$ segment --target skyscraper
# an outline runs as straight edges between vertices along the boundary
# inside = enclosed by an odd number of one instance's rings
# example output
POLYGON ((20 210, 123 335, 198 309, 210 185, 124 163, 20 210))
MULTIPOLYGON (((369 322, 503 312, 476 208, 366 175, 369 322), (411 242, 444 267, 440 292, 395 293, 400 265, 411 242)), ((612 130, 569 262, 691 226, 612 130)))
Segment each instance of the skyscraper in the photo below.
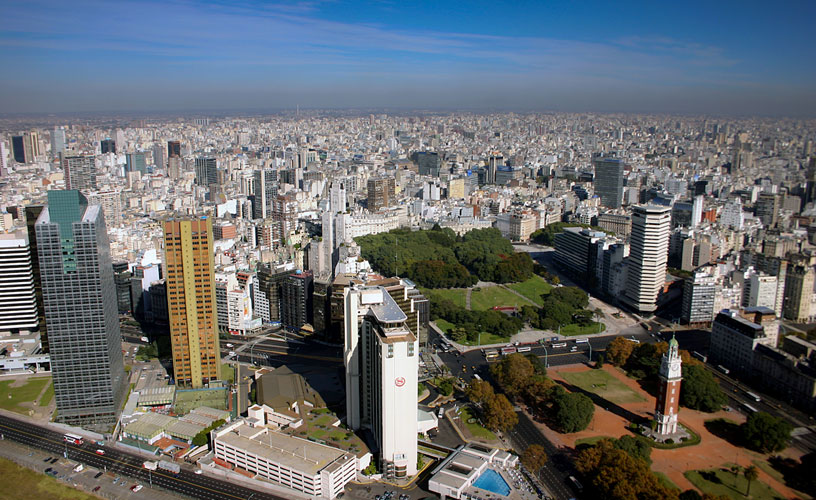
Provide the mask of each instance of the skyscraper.
POLYGON ((181 145, 180 141, 168 141, 167 146, 167 154, 168 158, 179 157, 181 156, 181 145))
POLYGON ((253 218, 258 219, 264 219, 270 216, 272 211, 273 201, 278 196, 278 179, 276 170, 269 168, 266 168, 253 171, 254 190, 255 201, 253 205, 253 218))
POLYGON ((390 206, 395 203, 395 181, 393 177, 382 177, 378 178, 372 178, 368 180, 367 187, 367 207, 369 211, 374 212, 381 209, 390 206))
POLYGON ((210 157, 204 158, 195 158, 195 164, 196 184, 209 187, 214 184, 218 184, 217 159, 210 157))
POLYGON ((635 207, 632 219, 632 230, 630 238, 630 252, 626 291, 623 301, 639 312, 653 312, 656 308, 656 301, 661 288, 665 282, 665 278, 670 230, 671 208, 666 206, 644 205, 635 207))
POLYGON ((30 249, 30 254, 32 265, 32 274, 34 282, 34 289, 37 307, 39 328, 42 348, 43 352, 48 353, 49 351, 47 332, 47 326, 45 318, 45 310, 43 297, 42 282, 39 261, 39 255, 37 243, 36 227, 36 223, 40 215, 45 207, 41 205, 31 205, 25 207, 25 215, 27 226, 27 233, 30 249))
POLYGON ((35 225, 44 306, 58 419, 63 422, 107 431, 114 425, 127 388, 127 381, 123 363, 115 286, 108 238, 101 206, 87 204, 87 200, 78 190, 48 191, 48 205, 40 214, 35 225))
POLYGON ((34 281, 28 236, 24 230, 14 233, 0 234, 0 332, 14 334, 35 332, 39 329, 38 314, 34 286, 34 281))
POLYGON ((609 208, 616 209, 621 207, 623 199, 623 179, 624 163, 621 159, 601 157, 595 157, 592 161, 595 169, 594 186, 596 194, 600 197, 601 205, 609 208))
POLYGON ((344 288, 344 320, 345 324, 344 363, 346 370, 346 403, 347 425, 355 430, 366 429, 370 431, 375 442, 371 448, 377 450, 377 465, 386 478, 413 476, 417 471, 417 419, 416 398, 419 349, 417 338, 405 325, 408 318, 384 287, 358 285, 344 288))
POLYGON ((197 219, 166 220, 163 224, 165 253, 165 271, 173 362, 176 384, 180 386, 198 388, 209 382, 220 378, 220 355, 217 333, 212 224, 212 219, 204 217, 197 219))
POLYGON ((145 153, 143 152, 137 152, 133 153, 127 153, 126 158, 125 172, 132 172, 137 171, 144 175, 144 174, 148 173, 146 164, 145 153))
POLYGON ((313 324, 313 303, 314 281, 313 273, 310 271, 298 271, 290 276, 282 283, 281 298, 281 321, 284 327, 297 331, 305 324, 313 324))
POLYGON ((65 131, 62 127, 57 127, 52 131, 51 138, 52 149, 51 152, 52 156, 55 160, 59 158, 59 155, 65 151, 66 140, 65 131))
POLYGON ((108 138, 100 141, 100 150, 101 154, 112 153, 116 154, 116 143, 112 138, 108 138))
POLYGON ((21 135, 19 136, 11 136, 12 154, 15 162, 20 163, 27 163, 26 153, 24 145, 24 139, 21 135))
POLYGON ((94 155, 84 154, 78 155, 61 155, 61 163, 64 173, 66 185, 69 190, 94 191, 98 189, 97 184, 97 173, 95 159, 94 155))

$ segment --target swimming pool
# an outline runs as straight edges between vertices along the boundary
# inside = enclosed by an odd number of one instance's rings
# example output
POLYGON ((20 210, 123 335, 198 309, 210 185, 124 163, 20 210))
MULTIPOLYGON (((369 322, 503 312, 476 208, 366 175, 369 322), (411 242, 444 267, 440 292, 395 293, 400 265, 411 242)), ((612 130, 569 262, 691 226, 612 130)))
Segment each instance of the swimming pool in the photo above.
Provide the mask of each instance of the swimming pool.
POLYGON ((486 469, 473 484, 473 486, 501 495, 506 496, 510 493, 511 489, 510 487, 499 473, 491 469, 486 469))

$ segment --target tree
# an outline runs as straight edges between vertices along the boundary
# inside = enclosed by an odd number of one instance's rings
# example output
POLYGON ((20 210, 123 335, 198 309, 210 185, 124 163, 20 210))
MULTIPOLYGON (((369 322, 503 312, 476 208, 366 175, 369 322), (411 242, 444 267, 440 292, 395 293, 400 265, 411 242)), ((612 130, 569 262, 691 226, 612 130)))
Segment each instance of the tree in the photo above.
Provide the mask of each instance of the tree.
POLYGON ((603 354, 599 354, 596 359, 595 369, 599 369, 603 368, 605 357, 603 354))
POLYGON ((586 498, 601 498, 611 500, 638 500, 677 499, 677 493, 665 487, 650 470, 646 462, 634 458, 624 451, 615 447, 612 441, 608 439, 603 439, 593 446, 580 451, 575 462, 576 469, 588 480, 587 486, 590 491, 586 498))
POLYGON ((437 381, 437 388, 440 393, 444 396, 450 396, 453 392, 454 389, 452 379, 448 378, 437 381))
POLYGON ((512 405, 504 394, 496 394, 485 403, 483 410, 484 423, 487 428, 494 431, 505 431, 515 426, 518 422, 518 417, 514 410, 512 405))
POLYGON ((530 471, 537 475, 541 468, 544 466, 548 459, 546 452, 543 446, 536 444, 532 444, 526 448, 521 457, 522 464, 530 471))
POLYGON ((533 407, 537 407, 549 399, 552 387, 555 385, 551 380, 543 376, 533 376, 525 387, 523 396, 529 405, 533 407))
POLYGON ((526 358, 523 354, 515 353, 505 357, 498 363, 491 367, 491 373, 507 394, 512 398, 514 398, 521 394, 535 372, 535 368, 528 358, 526 358))
POLYGON ((624 337, 616 337, 606 346, 605 356, 608 361, 614 365, 620 367, 624 366, 627 362, 635 347, 635 343, 625 339, 624 337))
POLYGON ((554 419, 561 432, 568 433, 577 432, 585 429, 591 421, 594 413, 594 405, 591 399, 585 395, 580 393, 565 393, 558 396, 554 402, 554 419))
POLYGON ((681 385, 680 400, 680 404, 686 407, 707 412, 719 411, 728 400, 710 371, 699 365, 683 366, 683 380, 681 385))
POLYGON ((644 439, 627 435, 625 435, 614 441, 614 446, 618 449, 625 451, 632 457, 643 461, 648 464, 651 464, 651 459, 650 457, 652 448, 648 442, 644 439))
POLYGON ((748 482, 746 496, 750 496, 750 490, 752 482, 758 478, 758 471, 756 466, 750 464, 743 472, 744 476, 748 482))
POLYGON ((483 380, 473 379, 466 389, 465 394, 471 402, 481 405, 492 398, 494 395, 494 391, 491 384, 483 380))
POLYGON ((763 453, 768 453, 781 451, 786 448, 790 439, 793 428, 791 424, 781 418, 777 418, 765 412, 755 412, 750 415, 747 420, 741 427, 743 437, 748 446, 763 453))

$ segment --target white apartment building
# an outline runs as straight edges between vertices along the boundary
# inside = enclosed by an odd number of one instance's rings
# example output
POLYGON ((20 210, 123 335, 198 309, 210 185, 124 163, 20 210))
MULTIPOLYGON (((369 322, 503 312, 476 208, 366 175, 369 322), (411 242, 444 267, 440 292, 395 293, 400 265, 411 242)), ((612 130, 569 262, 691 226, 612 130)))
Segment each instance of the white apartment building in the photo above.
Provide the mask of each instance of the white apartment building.
POLYGON ((317 498, 333 499, 343 492, 345 485, 355 477, 357 469, 357 458, 352 454, 339 449, 280 433, 261 425, 254 419, 246 419, 237 421, 211 433, 213 451, 217 464, 220 461, 255 474, 259 477, 317 498))
POLYGON ((761 273, 753 272, 744 280, 743 297, 743 307, 766 307, 775 311, 776 315, 781 317, 781 311, 776 311, 778 280, 778 276, 766 275, 761 273))
POLYGON ((666 206, 645 205, 634 207, 632 218, 632 230, 630 238, 630 251, 627 281, 626 293, 623 299, 636 310, 642 312, 655 312, 657 298, 665 282, 671 219, 671 208, 666 206))
POLYGON ((25 231, 19 231, 15 233, 0 234, 0 337, 6 336, 10 334, 26 334, 38 330, 38 313, 35 295, 32 262, 28 237, 25 231))
POLYGON ((405 326, 407 317, 384 287, 358 285, 344 289, 345 350, 347 424, 354 430, 369 429, 376 442, 372 449, 378 449, 378 466, 386 478, 413 476, 417 471, 417 435, 418 423, 416 398, 419 349, 417 337, 405 326))

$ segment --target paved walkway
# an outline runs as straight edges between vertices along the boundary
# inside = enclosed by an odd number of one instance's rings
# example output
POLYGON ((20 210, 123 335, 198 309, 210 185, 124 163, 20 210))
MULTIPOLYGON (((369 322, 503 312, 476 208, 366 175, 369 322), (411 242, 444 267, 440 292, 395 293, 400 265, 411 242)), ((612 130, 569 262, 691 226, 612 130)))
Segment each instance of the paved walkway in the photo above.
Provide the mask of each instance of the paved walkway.
MULTIPOLYGON (((653 449, 651 456, 653 461, 652 470, 664 473, 682 490, 694 488, 693 484, 686 479, 682 472, 689 470, 714 469, 727 464, 736 463, 744 467, 751 465, 754 460, 764 460, 765 456, 746 449, 737 447, 710 433, 705 427, 705 421, 717 418, 725 418, 741 424, 747 418, 740 413, 722 411, 710 414, 681 407, 679 415, 680 422, 690 428, 701 436, 701 444, 670 450, 653 449)), ((543 433, 555 443, 561 442, 565 445, 574 448, 576 440, 598 436, 619 437, 632 434, 627 429, 628 421, 617 414, 597 406, 592 422, 586 430, 570 434, 560 434, 542 424, 536 424, 543 433)), ((647 400, 643 402, 615 405, 641 417, 650 419, 653 415, 655 401, 653 397, 641 389, 638 382, 628 377, 620 369, 607 365, 602 369, 647 400)), ((796 493, 760 469, 759 479, 769 485, 786 498, 798 497, 796 493)), ((561 374, 565 372, 581 372, 593 369, 582 365, 550 367, 548 374, 553 380, 566 382, 561 374)), ((789 448, 780 455, 799 460, 801 453, 793 448, 789 448)))

